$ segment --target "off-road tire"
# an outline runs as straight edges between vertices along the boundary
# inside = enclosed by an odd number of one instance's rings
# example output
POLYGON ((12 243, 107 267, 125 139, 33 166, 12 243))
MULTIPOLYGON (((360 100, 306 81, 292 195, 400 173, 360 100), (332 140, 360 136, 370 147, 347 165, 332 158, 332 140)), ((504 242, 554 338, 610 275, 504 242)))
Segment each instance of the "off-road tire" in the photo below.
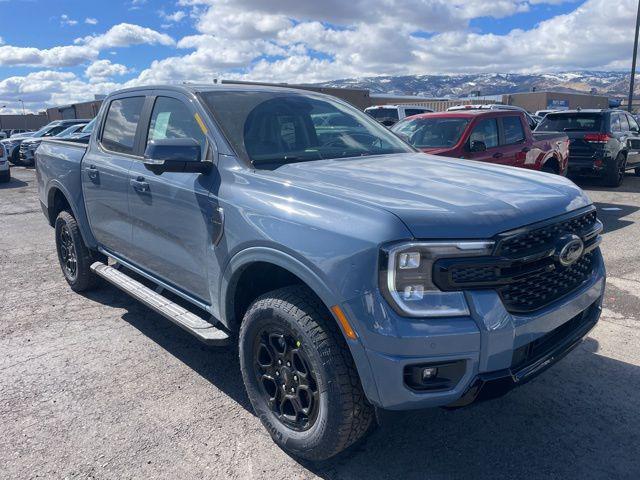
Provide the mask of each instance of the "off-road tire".
POLYGON ((239 333, 239 353, 244 383, 250 400, 257 415, 276 443, 290 454, 311 461, 325 460, 341 452, 365 436, 373 428, 375 417, 374 409, 366 400, 356 368, 345 340, 335 320, 312 292, 301 285, 283 288, 266 293, 253 302, 244 316, 239 333), (255 373, 255 344, 257 336, 270 325, 282 325, 296 334, 309 361, 311 370, 317 378, 319 394, 319 409, 314 424, 306 431, 297 431, 284 424, 272 410, 255 373))
POLYGON ((626 158, 624 154, 620 154, 616 157, 615 161, 606 166, 605 169, 603 180, 605 186, 614 188, 618 187, 623 183, 625 171, 625 166, 626 158))
POLYGON ((57 217, 55 223, 55 228, 56 248, 62 272, 71 289, 77 292, 81 292, 95 288, 99 282, 99 277, 89 267, 97 260, 101 260, 101 256, 88 249, 83 240, 76 220, 70 212, 66 211, 61 211, 57 217), (75 250, 76 266, 75 275, 72 275, 65 266, 63 255, 62 232, 66 228, 75 250))

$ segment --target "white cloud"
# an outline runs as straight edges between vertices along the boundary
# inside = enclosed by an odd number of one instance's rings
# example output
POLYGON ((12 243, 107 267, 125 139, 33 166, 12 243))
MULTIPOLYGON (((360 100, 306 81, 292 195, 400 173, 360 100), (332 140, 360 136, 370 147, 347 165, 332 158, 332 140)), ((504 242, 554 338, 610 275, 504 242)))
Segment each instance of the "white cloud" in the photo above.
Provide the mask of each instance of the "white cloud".
POLYGON ((129 73, 133 70, 124 65, 110 62, 112 61, 104 59, 102 60, 97 60, 90 64, 85 71, 85 75, 91 83, 98 83, 103 82, 114 76, 121 76, 129 73))
POLYGON ((176 42, 168 35, 149 28, 127 23, 122 23, 112 27, 106 32, 102 34, 91 35, 76 39, 74 43, 82 45, 86 45, 99 50, 117 47, 125 47, 133 45, 147 44, 152 45, 172 45, 176 42))
MULTIPOLYGON (((30 81, 51 90, 36 89, 42 103, 66 102, 84 95, 85 99, 119 86, 190 81, 210 82, 215 78, 231 78, 281 82, 314 82, 347 77, 444 73, 557 71, 579 69, 629 68, 631 52, 636 5, 635 0, 587 0, 570 12, 539 23, 526 30, 516 30, 500 35, 479 32, 469 27, 469 21, 479 17, 504 18, 529 9, 538 4, 560 4, 563 0, 327 0, 320 2, 290 0, 178 0, 178 10, 160 13, 167 27, 190 17, 196 30, 176 41, 171 36, 143 26, 121 23, 104 32, 77 39, 74 44, 46 49, 0 45, 0 66, 22 65, 55 68, 86 65, 85 76, 39 78, 28 75, 6 79, 0 86, 0 95, 11 87, 22 91, 30 81), (175 47, 173 57, 150 60, 135 78, 122 83, 110 80, 133 72, 129 66, 97 58, 117 48, 142 44, 175 47)), ((141 7, 145 0, 133 0, 130 7, 141 7)))
POLYGON ((98 20, 95 18, 91 17, 87 17, 86 19, 85 17, 84 23, 90 25, 96 25, 98 24, 98 20))
POLYGON ((60 24, 63 26, 73 26, 77 24, 79 22, 76 20, 71 18, 66 14, 62 14, 60 17, 60 24))

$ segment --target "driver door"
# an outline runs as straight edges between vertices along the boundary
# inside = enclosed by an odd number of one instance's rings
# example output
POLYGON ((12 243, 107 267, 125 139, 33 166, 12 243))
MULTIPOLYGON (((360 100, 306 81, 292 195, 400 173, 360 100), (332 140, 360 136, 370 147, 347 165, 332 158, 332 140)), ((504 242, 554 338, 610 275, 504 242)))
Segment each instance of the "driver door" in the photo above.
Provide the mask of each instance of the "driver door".
POLYGON ((498 123, 496 118, 486 118, 478 121, 474 126, 469 137, 467 148, 469 152, 467 158, 473 160, 496 163, 501 163, 502 152, 500 152, 498 123), (474 141, 484 142, 486 149, 482 151, 471 151, 471 146, 474 141))
MULTIPOLYGON (((135 159, 129 171, 129 209, 133 224, 131 258, 138 266, 174 287, 207 304, 211 302, 208 284, 208 254, 212 247, 212 220, 217 203, 210 194, 214 186, 219 185, 218 169, 213 168, 206 174, 186 172, 170 172, 154 173, 145 166, 143 159, 135 159)), ((142 141, 142 152, 150 140, 194 138, 200 144, 203 158, 210 157, 210 147, 207 138, 195 116, 196 112, 188 98, 174 92, 166 92, 150 98, 150 106, 142 141)))

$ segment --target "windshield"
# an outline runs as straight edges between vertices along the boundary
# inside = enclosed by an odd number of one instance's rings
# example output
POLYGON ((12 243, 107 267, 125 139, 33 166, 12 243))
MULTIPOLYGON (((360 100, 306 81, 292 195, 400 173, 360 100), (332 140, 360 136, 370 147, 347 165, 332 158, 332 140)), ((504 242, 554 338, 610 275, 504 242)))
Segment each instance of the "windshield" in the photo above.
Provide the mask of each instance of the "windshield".
POLYGON ((55 135, 55 137, 63 138, 76 132, 82 125, 83 124, 78 124, 80 125, 73 125, 63 130, 55 135))
POLYGON ((412 145, 417 148, 442 148, 455 146, 459 140, 470 120, 463 118, 426 118, 409 119, 394 126, 391 130, 405 139, 412 145))
POLYGON ((286 92, 210 91, 201 94, 235 151, 241 156, 251 161, 256 168, 271 169, 286 163, 409 152, 414 150, 382 126, 355 108, 329 98, 286 92))
POLYGON ((377 120, 390 119, 397 121, 399 119, 398 108, 375 108, 366 110, 366 113, 377 120))
POLYGON ((561 132, 574 131, 601 131, 602 121, 602 115, 598 113, 583 113, 578 112, 574 113, 550 113, 546 115, 535 131, 561 132))
POLYGON ((84 133, 91 133, 96 122, 96 118, 95 118, 92 120, 82 128, 81 132, 84 133))

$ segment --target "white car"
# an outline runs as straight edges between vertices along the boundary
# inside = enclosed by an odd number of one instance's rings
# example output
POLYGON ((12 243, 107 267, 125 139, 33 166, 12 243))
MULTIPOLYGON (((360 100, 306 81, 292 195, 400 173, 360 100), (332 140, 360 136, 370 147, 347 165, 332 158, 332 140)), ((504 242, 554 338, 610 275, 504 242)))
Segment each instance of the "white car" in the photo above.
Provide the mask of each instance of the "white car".
POLYGON ((7 151, 1 143, 0 146, 0 182, 4 183, 5 182, 9 182, 11 177, 10 176, 10 167, 8 159, 7 151))
POLYGON ((432 110, 424 107, 413 105, 381 105, 366 108, 364 111, 379 122, 386 126, 390 126, 407 117, 419 114, 434 112, 432 110))

